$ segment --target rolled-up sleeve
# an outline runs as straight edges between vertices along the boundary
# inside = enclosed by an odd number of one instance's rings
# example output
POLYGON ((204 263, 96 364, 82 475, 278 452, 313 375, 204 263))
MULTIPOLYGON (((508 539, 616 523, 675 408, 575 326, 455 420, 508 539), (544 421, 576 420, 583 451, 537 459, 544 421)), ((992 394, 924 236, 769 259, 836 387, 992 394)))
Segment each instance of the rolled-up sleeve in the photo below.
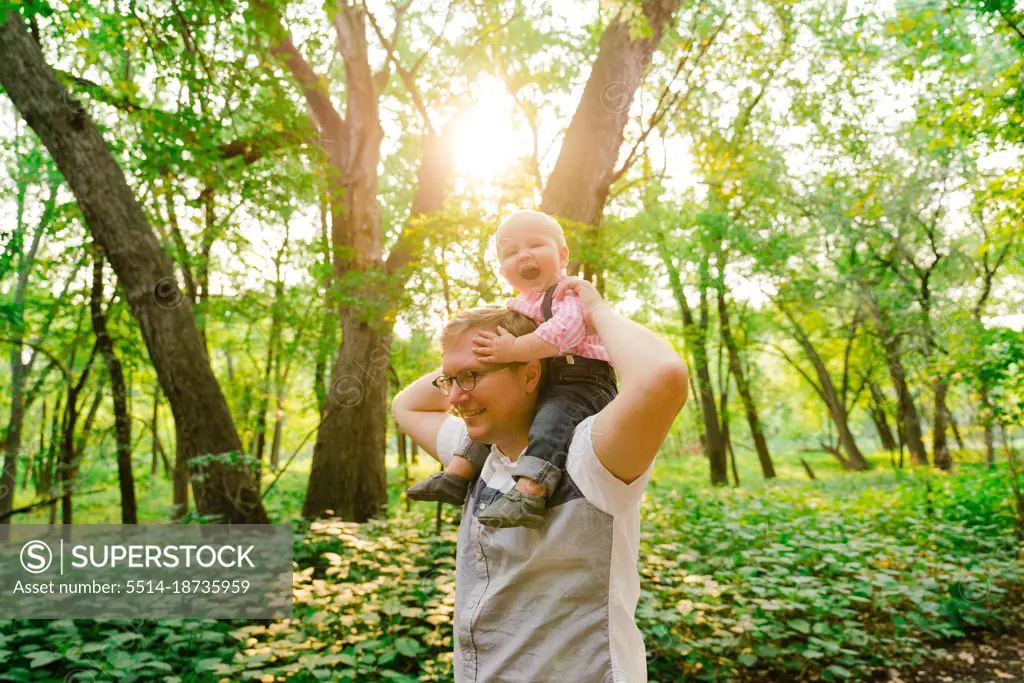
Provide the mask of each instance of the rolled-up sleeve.
POLYGON ((438 432, 436 448, 438 459, 443 466, 447 467, 451 461, 454 454, 463 452, 470 441, 465 423, 462 419, 449 415, 442 424, 438 432))
POLYGON ((534 333, 540 338, 556 347, 560 354, 565 354, 581 344, 586 336, 586 326, 583 313, 583 308, 579 298, 575 293, 570 291, 560 302, 558 309, 553 311, 552 318, 538 326, 534 333))

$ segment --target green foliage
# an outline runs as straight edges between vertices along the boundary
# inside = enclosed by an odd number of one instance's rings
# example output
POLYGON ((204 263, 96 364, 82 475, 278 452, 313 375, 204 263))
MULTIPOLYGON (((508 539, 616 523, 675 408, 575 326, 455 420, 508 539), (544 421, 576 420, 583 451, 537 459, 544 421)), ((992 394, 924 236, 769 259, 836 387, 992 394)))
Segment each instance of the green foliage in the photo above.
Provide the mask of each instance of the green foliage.
MULTIPOLYGON (((951 640, 983 630, 1000 630, 1018 624, 1024 578, 1003 467, 993 471, 965 464, 956 475, 883 471, 854 478, 837 472, 816 483, 798 481, 787 457, 780 458, 781 482, 748 490, 721 490, 693 483, 704 479, 698 458, 660 458, 644 509, 641 557, 642 593, 637 615, 647 646, 650 680, 867 680, 873 671, 911 664, 940 652, 951 640)), ((0 622, 0 680, 49 681, 79 670, 106 673, 117 680, 208 681, 388 681, 451 680, 457 514, 448 509, 442 535, 433 534, 433 506, 415 506, 412 511, 360 525, 331 520, 297 524, 293 618, 276 622, 188 621, 97 622, 86 620, 0 622)))
POLYGON ((1016 622, 1022 573, 1012 529, 1012 510, 1006 497, 1005 473, 991 474, 974 467, 956 477, 874 475, 815 484, 772 486, 758 492, 708 490, 684 485, 668 488, 660 480, 644 521, 644 530, 659 529, 644 538, 644 598, 637 614, 646 633, 653 680, 678 680, 680 670, 695 680, 723 680, 742 676, 737 661, 765 680, 832 680, 851 677, 866 678, 870 670, 916 662, 939 649, 943 641, 982 629, 1004 628, 1016 622))

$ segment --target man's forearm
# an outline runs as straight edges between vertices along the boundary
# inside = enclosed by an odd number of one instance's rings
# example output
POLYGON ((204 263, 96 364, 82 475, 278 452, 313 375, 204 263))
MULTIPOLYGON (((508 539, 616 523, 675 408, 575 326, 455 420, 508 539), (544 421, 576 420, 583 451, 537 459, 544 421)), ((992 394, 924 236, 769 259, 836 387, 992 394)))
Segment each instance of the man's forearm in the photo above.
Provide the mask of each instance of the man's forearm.
POLYGON ((407 434, 422 448, 433 457, 437 457, 437 441, 440 428, 448 417, 447 413, 451 406, 447 398, 430 383, 441 373, 439 369, 418 379, 396 395, 392 402, 392 413, 400 429, 407 434))
POLYGON ((430 372, 419 378, 413 382, 395 396, 392 405, 395 412, 401 410, 423 412, 436 412, 447 413, 451 407, 447 397, 442 394, 437 388, 432 385, 432 381, 442 373, 439 369, 430 372))
POLYGON ((663 377, 667 371, 685 369, 685 364, 670 344, 644 327, 618 314, 606 303, 601 303, 590 312, 590 321, 601 339, 615 367, 618 378, 624 389, 632 385, 645 384, 663 377))

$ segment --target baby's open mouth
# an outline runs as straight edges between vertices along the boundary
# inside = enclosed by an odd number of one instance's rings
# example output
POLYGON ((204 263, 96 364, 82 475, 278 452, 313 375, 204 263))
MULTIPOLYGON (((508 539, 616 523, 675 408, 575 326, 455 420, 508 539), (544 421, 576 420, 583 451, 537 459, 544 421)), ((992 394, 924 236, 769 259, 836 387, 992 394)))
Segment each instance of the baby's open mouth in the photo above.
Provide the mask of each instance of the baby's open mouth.
POLYGON ((532 266, 527 266, 521 269, 520 273, 523 278, 529 280, 534 280, 540 276, 540 269, 536 266, 530 265, 532 266))

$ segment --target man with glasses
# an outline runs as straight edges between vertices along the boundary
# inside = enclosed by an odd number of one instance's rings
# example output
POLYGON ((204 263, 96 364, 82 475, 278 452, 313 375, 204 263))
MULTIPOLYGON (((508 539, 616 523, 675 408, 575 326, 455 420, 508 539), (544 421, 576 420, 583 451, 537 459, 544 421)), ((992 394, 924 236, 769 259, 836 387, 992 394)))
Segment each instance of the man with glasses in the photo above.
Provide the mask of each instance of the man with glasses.
POLYGON ((442 370, 420 378, 395 397, 392 410, 401 429, 444 464, 470 440, 494 445, 465 505, 458 537, 455 617, 455 673, 457 681, 571 681, 575 683, 638 683, 646 680, 645 649, 633 616, 639 595, 638 557, 640 504, 658 449, 687 396, 687 367, 669 344, 641 326, 613 312, 590 283, 572 277, 561 281, 556 297, 571 288, 579 295, 587 324, 601 337, 618 373, 619 393, 605 408, 576 427, 566 461, 565 475, 549 496, 547 517, 542 528, 488 528, 475 519, 475 514, 513 487, 516 461, 527 444, 543 375, 540 361, 489 366, 474 355, 472 340, 480 331, 494 332, 499 326, 518 337, 531 332, 537 324, 527 317, 497 306, 463 311, 441 332, 442 370))

